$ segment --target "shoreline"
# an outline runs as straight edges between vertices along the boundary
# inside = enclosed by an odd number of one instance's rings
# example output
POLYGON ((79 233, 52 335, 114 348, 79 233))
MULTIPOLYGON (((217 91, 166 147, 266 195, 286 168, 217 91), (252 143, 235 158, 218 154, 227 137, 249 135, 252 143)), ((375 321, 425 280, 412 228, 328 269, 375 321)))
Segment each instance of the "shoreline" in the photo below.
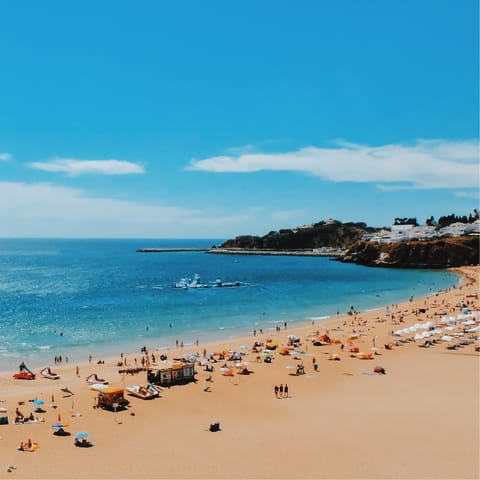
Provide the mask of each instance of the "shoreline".
MULTIPOLYGON (((244 359, 253 375, 225 377, 218 362, 212 374, 197 366, 196 383, 162 389, 161 398, 146 402, 129 396, 130 406, 126 411, 114 413, 91 408, 95 393, 86 385, 85 376, 94 372, 114 385, 146 383, 144 374, 122 376, 118 373, 120 357, 105 358, 105 363, 52 366, 61 376, 60 380, 38 379, 34 381, 13 380, 10 375, 0 374, 1 404, 11 419, 16 407, 29 413, 28 401, 37 398, 45 401, 44 423, 0 426, 1 468, 16 466, 8 475, 12 478, 327 478, 479 478, 479 354, 471 343, 455 350, 447 350, 448 341, 420 349, 420 341, 407 341, 391 332, 419 323, 441 323, 442 311, 456 318, 462 314, 461 302, 467 302, 472 311, 479 311, 479 267, 467 267, 454 270, 462 275, 455 287, 423 297, 373 310, 331 317, 325 321, 306 322, 301 326, 280 326, 282 330, 168 351, 169 359, 204 350, 237 350, 243 345, 247 346, 244 359), (270 338, 286 347, 289 335, 295 335, 302 341, 297 354, 284 356, 275 350, 272 363, 258 363, 250 347, 254 341, 265 342, 270 338), (70 440, 53 437, 51 426, 60 417, 69 423, 68 431, 88 431, 97 446, 87 450, 75 448, 70 440), (348 340, 356 343, 362 352, 375 352, 374 360, 361 360, 349 351, 348 340), (15 447, 29 437, 41 447, 34 453, 18 452, 15 447), (320 335, 327 334, 338 343, 315 347, 311 340, 317 330, 320 335), (275 398, 273 386, 288 383, 290 390, 287 398, 275 398), (210 433, 207 426, 216 420, 222 425, 219 433, 210 433), (305 375, 295 376, 293 367, 300 362, 305 366, 305 375), (373 374, 376 365, 385 367, 386 375, 373 374), (455 438, 455 462, 451 461, 451 438, 455 438), (60 389, 68 387, 75 395, 64 395, 60 389), (328 361, 335 354, 341 361, 328 361), (314 359, 319 371, 313 368, 314 359)), ((127 366, 135 366, 134 358, 140 359, 140 352, 126 353, 127 366)), ((466 329, 459 319, 454 329, 466 329)))
MULTIPOLYGON (((184 342, 185 348, 195 348, 195 343, 198 338, 201 347, 213 343, 231 342, 236 340, 249 338, 254 329, 262 328, 266 332, 274 332, 276 325, 287 321, 292 328, 299 328, 309 325, 312 320, 322 323, 338 317, 339 313, 333 310, 323 315, 315 314, 322 306, 317 306, 314 311, 304 312, 304 317, 298 317, 296 311, 289 312, 284 318, 252 319, 248 324, 235 326, 215 327, 210 329, 173 332, 166 330, 166 334, 159 336, 151 337, 137 333, 134 339, 121 339, 103 344, 74 345, 70 346, 53 345, 46 348, 39 348, 32 358, 18 356, 17 360, 4 366, 0 360, 0 374, 11 373, 17 363, 24 361, 28 364, 37 364, 39 369, 47 365, 58 355, 67 356, 71 364, 84 363, 90 355, 96 360, 115 357, 123 351, 132 352, 146 345, 150 351, 159 352, 175 350, 175 341, 184 342)), ((367 312, 378 309, 391 300, 397 302, 406 301, 407 297, 396 300, 380 298, 374 300, 372 305, 361 310, 367 312)), ((462 278, 458 268, 450 268, 442 271, 455 273, 456 277, 447 289, 459 284, 462 278)), ((427 296, 435 293, 430 286, 427 294, 427 285, 425 285, 423 294, 427 296)), ((340 315, 346 315, 349 303, 344 305, 344 310, 340 311, 340 315)))

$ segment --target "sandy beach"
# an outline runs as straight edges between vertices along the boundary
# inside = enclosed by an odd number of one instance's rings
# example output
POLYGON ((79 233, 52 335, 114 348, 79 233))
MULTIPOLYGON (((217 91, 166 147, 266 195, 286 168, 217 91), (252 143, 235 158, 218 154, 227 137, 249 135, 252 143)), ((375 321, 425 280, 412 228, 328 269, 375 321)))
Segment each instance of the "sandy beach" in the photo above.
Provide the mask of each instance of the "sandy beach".
MULTIPOLYGON (((168 351, 168 358, 180 357, 187 353, 217 352, 222 350, 243 352, 242 359, 253 374, 224 376, 221 367, 226 363, 233 368, 235 362, 219 359, 210 373, 197 363, 196 382, 162 389, 160 398, 148 401, 128 396, 131 404, 124 411, 112 412, 94 408, 97 395, 87 384, 86 377, 94 372, 116 386, 146 384, 146 372, 123 376, 119 372, 120 357, 105 359, 105 364, 49 365, 61 378, 57 380, 43 378, 37 374, 45 365, 28 365, 38 376, 34 381, 12 379, 13 372, 0 376, 0 416, 8 416, 9 425, 0 425, 0 478, 87 478, 91 479, 114 478, 206 478, 373 479, 397 478, 475 479, 480 477, 479 407, 480 403, 480 354, 477 340, 479 331, 467 332, 479 324, 479 266, 458 269, 463 279, 458 287, 369 312, 353 312, 299 327, 281 326, 280 331, 259 333, 229 342, 168 351), (252 352, 254 341, 266 344, 268 339, 278 343, 270 364, 262 361, 261 352, 252 352), (30 401, 43 400, 37 423, 15 425, 16 408, 26 417, 37 406, 30 401), (73 437, 78 432, 87 432, 95 447, 75 448, 73 437), (52 424, 60 420, 68 424, 65 428, 72 436, 61 437, 53 435, 52 424), (293 336, 300 338, 300 344, 288 355, 279 354, 293 336), (19 451, 18 446, 29 439, 40 446, 35 452, 19 451), (273 387, 288 385, 288 397, 277 398, 273 387), (317 334, 329 336, 330 341, 316 347, 317 334), (397 333, 416 324, 427 326, 408 333, 397 333), (209 425, 220 422, 220 432, 209 432, 209 425), (430 336, 411 340, 421 332, 431 332, 430 336), (304 375, 296 375, 298 365, 303 365, 304 375), (382 367, 386 374, 374 373, 375 367, 382 367), (440 340, 447 333, 452 339, 440 340)), ((141 359, 140 351, 125 353, 128 368, 141 359)))

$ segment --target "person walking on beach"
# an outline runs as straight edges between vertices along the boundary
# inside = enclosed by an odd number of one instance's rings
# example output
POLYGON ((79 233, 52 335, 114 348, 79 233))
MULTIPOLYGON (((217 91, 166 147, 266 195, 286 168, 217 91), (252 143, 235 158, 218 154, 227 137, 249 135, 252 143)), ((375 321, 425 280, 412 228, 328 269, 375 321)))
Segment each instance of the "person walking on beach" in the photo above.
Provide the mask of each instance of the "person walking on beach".
POLYGON ((281 399, 283 396, 284 388, 282 383, 279 388, 279 395, 281 399))
POLYGON ((289 392, 288 386, 289 385, 285 384, 284 389, 284 397, 287 398, 288 398, 288 390, 289 392))
POLYGON ((277 397, 278 399, 278 395, 279 389, 277 385, 275 385, 274 390, 276 399, 277 397))

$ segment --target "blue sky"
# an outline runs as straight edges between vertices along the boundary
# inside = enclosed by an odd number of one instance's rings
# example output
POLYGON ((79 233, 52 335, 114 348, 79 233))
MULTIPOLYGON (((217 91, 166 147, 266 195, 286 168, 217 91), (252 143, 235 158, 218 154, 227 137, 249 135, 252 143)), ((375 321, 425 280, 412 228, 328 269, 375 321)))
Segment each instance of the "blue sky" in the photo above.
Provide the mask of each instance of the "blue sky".
POLYGON ((478 119, 478 6, 476 0, 445 0, 231 1, 37 1, 1 2, 0 87, 0 237, 48 237, 229 238, 242 234, 258 234, 332 218, 344 221, 363 221, 372 226, 390 225, 395 217, 416 216, 421 223, 430 215, 465 214, 479 206, 478 119))

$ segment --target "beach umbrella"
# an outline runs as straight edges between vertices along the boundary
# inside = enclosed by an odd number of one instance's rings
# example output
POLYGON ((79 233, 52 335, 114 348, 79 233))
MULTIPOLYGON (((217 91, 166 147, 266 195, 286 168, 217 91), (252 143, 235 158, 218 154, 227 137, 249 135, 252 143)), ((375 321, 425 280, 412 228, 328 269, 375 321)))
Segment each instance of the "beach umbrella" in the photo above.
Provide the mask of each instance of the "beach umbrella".
POLYGON ((68 424, 60 421, 59 421, 52 425, 53 430, 54 429, 64 428, 68 426, 68 424))
POLYGON ((472 328, 466 329, 467 333, 470 333, 475 332, 480 330, 480 325, 472 328))
POLYGON ((78 432, 80 433, 76 433, 75 436, 76 439, 82 439, 87 438, 89 437, 89 433, 87 432, 78 432))
POLYGON ((45 402, 44 401, 39 399, 36 399, 32 401, 33 404, 38 405, 43 405, 45 402))

